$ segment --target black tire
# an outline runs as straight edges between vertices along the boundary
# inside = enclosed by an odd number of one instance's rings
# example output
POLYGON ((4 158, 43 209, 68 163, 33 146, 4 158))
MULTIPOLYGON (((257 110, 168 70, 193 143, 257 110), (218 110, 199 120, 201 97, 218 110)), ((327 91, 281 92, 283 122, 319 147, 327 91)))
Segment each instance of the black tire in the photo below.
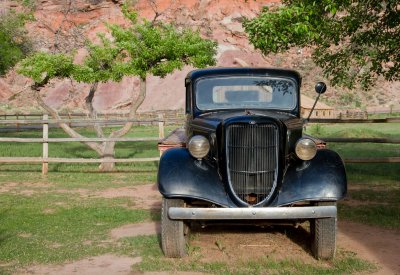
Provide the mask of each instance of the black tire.
POLYGON ((161 223, 161 239, 162 249, 166 257, 171 258, 179 258, 183 257, 187 255, 187 240, 189 232, 188 226, 182 221, 175 220, 171 220, 168 215, 168 209, 171 207, 184 207, 185 205, 184 201, 180 199, 172 199, 162 198, 161 223))
MULTIPOLYGON (((319 218, 310 220, 311 246, 311 248, 313 255, 316 259, 329 260, 333 259, 335 255, 336 249, 336 240, 337 222, 337 218, 319 218)), ((321 206, 333 205, 336 206, 336 202, 319 202, 314 205, 321 206)))

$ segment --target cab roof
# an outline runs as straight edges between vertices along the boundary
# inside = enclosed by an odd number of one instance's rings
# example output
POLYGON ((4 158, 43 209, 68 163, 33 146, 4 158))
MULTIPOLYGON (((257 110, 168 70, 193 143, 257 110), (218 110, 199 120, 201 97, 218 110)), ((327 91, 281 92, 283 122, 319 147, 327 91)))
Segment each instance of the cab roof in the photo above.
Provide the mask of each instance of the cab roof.
POLYGON ((190 83, 199 78, 212 76, 225 75, 247 75, 249 76, 254 75, 261 76, 284 77, 288 77, 293 79, 297 82, 300 87, 301 83, 301 76, 297 71, 288 69, 274 68, 255 68, 246 67, 242 68, 210 68, 194 70, 188 73, 185 81, 190 83))

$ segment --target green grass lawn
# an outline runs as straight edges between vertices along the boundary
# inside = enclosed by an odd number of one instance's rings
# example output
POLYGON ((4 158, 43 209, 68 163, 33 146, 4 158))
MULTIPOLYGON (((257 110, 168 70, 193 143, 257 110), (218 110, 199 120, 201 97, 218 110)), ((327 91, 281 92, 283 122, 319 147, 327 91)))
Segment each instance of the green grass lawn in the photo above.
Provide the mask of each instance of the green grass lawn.
MULTIPOLYGON (((99 173, 97 164, 50 164, 48 176, 41 176, 41 164, 0 164, 0 273, 10 274, 21 268, 38 264, 59 263, 107 253, 142 257, 142 262, 132 268, 139 271, 195 271, 219 274, 300 274, 342 274, 361 273, 375 269, 373 265, 360 259, 351 252, 339 250, 335 261, 310 264, 297 259, 280 260, 265 256, 251 261, 238 261, 232 265, 222 261, 202 262, 199 247, 189 247, 190 254, 188 258, 176 260, 163 258, 157 236, 133 237, 110 241, 109 233, 111 229, 126 224, 159 219, 159 215, 151 211, 137 208, 133 199, 128 197, 108 198, 101 198, 90 196, 82 197, 77 190, 85 190, 88 194, 114 187, 128 187, 156 182, 157 162, 147 163, 117 164, 115 173, 99 173)), ((346 219, 388 228, 400 228, 400 195, 399 164, 346 164, 349 182, 349 193, 347 199, 339 204, 339 219, 346 219)), ((396 137, 400 136, 400 126, 388 123, 381 125, 309 125, 307 132, 319 137, 326 136, 338 137, 356 132, 379 136, 396 137)), ((400 156, 399 145, 371 144, 353 144, 331 143, 328 148, 336 150, 344 157, 373 156, 400 156)), ((116 158, 147 157, 159 155, 155 142, 121 142, 116 145, 116 158)), ((85 157, 92 158, 97 156, 80 143, 59 143, 50 145, 50 156, 77 158, 85 157)), ((41 144, 18 144, 0 143, 0 156, 41 156, 41 144)), ((157 136, 158 132, 157 127, 141 126, 133 129, 129 136, 157 136)), ((1 133, 1 136, 24 137, 41 137, 41 130, 15 133, 1 133)), ((61 130, 50 129, 50 137, 67 137, 61 130)), ((81 128, 82 133, 93 136, 93 132, 81 128)))

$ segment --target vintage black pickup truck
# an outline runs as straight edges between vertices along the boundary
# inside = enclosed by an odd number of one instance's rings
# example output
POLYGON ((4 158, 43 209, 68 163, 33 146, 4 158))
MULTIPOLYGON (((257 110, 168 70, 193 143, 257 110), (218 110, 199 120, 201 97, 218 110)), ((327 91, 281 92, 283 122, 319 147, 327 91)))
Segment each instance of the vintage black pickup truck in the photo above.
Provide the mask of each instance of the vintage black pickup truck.
MULTIPOLYGON (((290 222, 294 224, 309 222, 311 238, 311 251, 317 259, 332 259, 335 253, 337 213, 336 202, 344 197, 347 191, 347 183, 345 170, 342 160, 336 152, 326 149, 318 149, 313 138, 303 135, 303 126, 307 120, 300 117, 300 95, 301 77, 296 71, 280 69, 254 68, 213 68, 192 71, 185 79, 186 93, 186 135, 188 140, 185 147, 169 149, 161 157, 158 174, 158 187, 163 197, 161 224, 162 229, 161 238, 163 252, 168 257, 181 257, 186 255, 188 233, 192 224, 200 222, 205 225, 211 222, 265 224, 290 222)), ((319 95, 325 92, 327 86, 320 81, 316 86, 316 91, 319 95)))

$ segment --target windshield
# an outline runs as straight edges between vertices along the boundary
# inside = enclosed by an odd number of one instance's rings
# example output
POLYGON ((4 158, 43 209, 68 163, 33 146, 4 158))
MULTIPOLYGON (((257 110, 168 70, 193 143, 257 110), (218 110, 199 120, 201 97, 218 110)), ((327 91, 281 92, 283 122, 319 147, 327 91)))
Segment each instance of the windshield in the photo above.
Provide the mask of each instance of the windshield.
POLYGON ((296 89, 295 84, 291 79, 274 78, 247 76, 223 76, 219 77, 205 78, 197 80, 195 86, 196 96, 196 104, 199 110, 231 109, 274 109, 291 110, 296 107, 296 89))

